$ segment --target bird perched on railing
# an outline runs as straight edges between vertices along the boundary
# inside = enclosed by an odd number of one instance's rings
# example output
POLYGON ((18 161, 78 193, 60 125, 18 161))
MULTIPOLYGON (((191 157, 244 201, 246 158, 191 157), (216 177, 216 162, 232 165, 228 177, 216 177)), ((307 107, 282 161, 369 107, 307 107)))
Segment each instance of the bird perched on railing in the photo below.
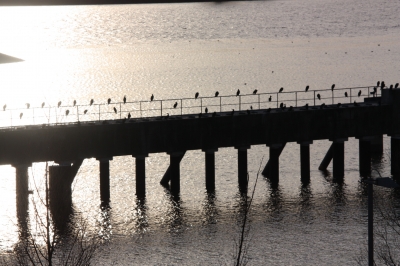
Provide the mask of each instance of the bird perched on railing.
POLYGON ((280 94, 282 92, 284 88, 282 86, 279 91, 280 94))
POLYGON ((383 80, 381 83, 381 88, 382 90, 385 86, 385 82, 383 80))
POLYGON ((393 88, 393 84, 391 84, 389 88, 391 91, 393 88))
POLYGON ((197 99, 199 95, 199 92, 196 92, 195 95, 195 99, 197 99))
POLYGON ((23 113, 20 113, 20 117, 19 115, 20 119, 21 119, 23 115, 23 113))
POLYGON ((128 119, 132 118, 131 117, 130 111, 128 114, 128 119))
POLYGON ((215 97, 218 97, 219 93, 217 90, 215 93, 215 97))
POLYGON ((238 89, 236 93, 236 96, 239 96, 240 94, 240 90, 238 89))
POLYGON ((66 114, 67 117, 69 113, 69 110, 66 110, 65 114, 66 114))
POLYGON ((174 103, 173 107, 176 108, 178 104, 176 101, 175 104, 174 103))
POLYGON ((90 107, 94 102, 94 100, 92 98, 90 101, 90 107))
POLYGON ((205 111, 206 115, 208 112, 208 108, 206 106, 205 111))
POLYGON ((123 103, 126 104, 126 96, 124 96, 123 99, 123 103))
POLYGON ((335 84, 332 84, 331 89, 333 91, 335 87, 335 84))
POLYGON ((399 87, 399 83, 396 83, 394 88, 397 89, 399 87))
POLYGON ((360 97, 362 93, 361 89, 360 91, 359 89, 358 96, 359 97, 360 97))
POLYGON ((380 81, 377 82, 377 87, 381 86, 380 85, 380 81))
POLYGON ((115 114, 117 114, 117 110, 115 106, 113 109, 114 110, 115 114))
POLYGON ((307 85, 305 89, 305 91, 306 93, 309 89, 309 85, 307 85))
POLYGON ((270 103, 272 99, 272 96, 270 96, 268 100, 270 103))
POLYGON ((58 107, 60 107, 62 102, 60 100, 58 103, 58 107))
POLYGON ((256 88, 253 92, 253 94, 257 94, 258 90, 256 88))
POLYGON ((152 94, 150 98, 150 101, 153 101, 154 99, 154 95, 152 94))
POLYGON ((45 106, 45 102, 44 101, 41 105, 41 109, 42 108, 45 106))
POLYGON ((320 101, 321 99, 321 98, 320 94, 317 94, 317 97, 320 101))
POLYGON ((111 102, 111 98, 108 98, 107 103, 108 104, 112 103, 111 102))
POLYGON ((86 110, 88 109, 84 110, 84 114, 86 114, 88 110, 86 110))
POLYGON ((235 115, 234 114, 234 109, 232 109, 231 116, 235 115))
POLYGON ((7 106, 6 103, 3 107, 3 111, 5 111, 7 106))
POLYGON ((309 104, 308 106, 308 102, 305 106, 305 110, 308 110, 309 104))
POLYGON ((346 91, 345 93, 345 97, 348 97, 348 93, 346 91))
POLYGON ((31 108, 30 107, 30 104, 28 103, 26 103, 27 109, 31 108))

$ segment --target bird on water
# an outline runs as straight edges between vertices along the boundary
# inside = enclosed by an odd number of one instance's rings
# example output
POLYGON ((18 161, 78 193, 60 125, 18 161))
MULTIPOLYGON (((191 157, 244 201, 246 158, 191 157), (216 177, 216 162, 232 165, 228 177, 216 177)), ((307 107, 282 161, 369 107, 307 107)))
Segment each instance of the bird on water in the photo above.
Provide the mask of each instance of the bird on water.
POLYGON ((173 107, 176 108, 178 104, 176 101, 175 104, 174 103, 173 107))
POLYGON ((94 102, 94 100, 92 98, 90 101, 90 107, 94 102))
POLYGON ((215 93, 215 97, 218 97, 219 93, 217 90, 215 93))
POLYGON ((279 91, 280 94, 282 92, 284 88, 282 86, 279 91))
POLYGON ((309 89, 309 85, 307 85, 305 89, 305 91, 306 93, 309 89))
POLYGON ((60 100, 58 103, 58 107, 60 107, 62 102, 60 100))
POLYGON ((154 99, 154 95, 152 93, 150 100, 151 101, 155 100, 154 99))
POLYGON ((107 103, 108 104, 112 103, 111 102, 111 98, 108 98, 107 103))
POLYGON ((199 92, 196 92, 195 97, 195 99, 197 99, 199 95, 199 92))
POLYGON ((256 88, 253 92, 253 94, 257 94, 258 90, 256 88))
POLYGON ((238 89, 236 93, 236 96, 239 96, 240 94, 240 90, 238 89))
POLYGON ((320 101, 321 99, 321 98, 320 94, 317 94, 317 97, 320 101))

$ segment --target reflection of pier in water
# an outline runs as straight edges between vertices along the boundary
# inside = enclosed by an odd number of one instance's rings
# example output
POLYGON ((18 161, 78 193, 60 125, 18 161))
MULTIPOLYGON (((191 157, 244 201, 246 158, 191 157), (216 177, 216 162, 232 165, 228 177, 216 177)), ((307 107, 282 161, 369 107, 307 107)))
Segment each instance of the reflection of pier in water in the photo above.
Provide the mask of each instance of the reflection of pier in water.
MULTIPOLYGON (((300 92, 283 94, 276 93, 276 102, 271 103, 279 107, 278 96, 289 104, 293 103, 294 107, 265 108, 270 94, 259 94, 224 97, 212 97, 216 104, 207 105, 212 113, 194 113, 191 108, 184 109, 180 103, 179 115, 144 117, 124 118, 128 111, 122 108, 123 103, 115 103, 120 106, 115 113, 119 119, 95 121, 85 121, 4 128, 0 132, 0 164, 10 164, 17 168, 17 198, 19 202, 25 201, 28 194, 28 176, 24 174, 33 162, 54 161, 59 165, 49 166, 49 180, 51 204, 57 211, 64 206, 71 206, 71 184, 83 160, 87 158, 98 158, 100 167, 100 198, 106 207, 110 197, 109 178, 109 164, 114 156, 131 156, 136 158, 136 193, 139 200, 145 199, 145 158, 151 153, 167 152, 170 156, 170 164, 161 182, 170 189, 172 196, 179 197, 180 185, 180 162, 187 150, 201 150, 205 152, 206 187, 211 193, 215 188, 215 153, 221 147, 235 147, 238 151, 238 183, 241 191, 247 187, 247 151, 253 145, 263 144, 269 147, 270 157, 263 174, 269 178, 272 189, 276 188, 279 180, 279 155, 287 142, 297 142, 301 147, 300 151, 301 179, 306 186, 310 178, 310 145, 315 140, 327 139, 333 142, 320 167, 323 171, 333 159, 333 180, 341 182, 345 174, 344 144, 350 136, 359 138, 360 160, 360 176, 369 176, 371 169, 371 155, 375 148, 382 154, 382 134, 391 135, 391 165, 392 175, 396 178, 400 176, 400 89, 391 89, 383 88, 381 97, 364 98, 364 102, 343 104, 338 104, 338 97, 326 97, 334 92, 328 91, 326 95, 321 92, 317 94, 321 100, 316 100, 315 92, 309 91, 313 98, 300 97, 300 92), (237 111, 225 111, 234 107, 237 111), (318 101, 322 101, 322 105, 317 105, 318 101)), ((158 102, 164 109, 138 109, 139 114, 165 111, 165 104, 168 100, 158 102)), ((199 98, 193 108, 204 108, 208 98, 199 98)), ((79 106, 75 115, 79 117, 79 106)), ((365 87, 366 96, 370 89, 365 87)), ((349 91, 352 96, 351 89, 342 89, 349 91)), ((101 111, 97 115, 102 116, 101 111)))

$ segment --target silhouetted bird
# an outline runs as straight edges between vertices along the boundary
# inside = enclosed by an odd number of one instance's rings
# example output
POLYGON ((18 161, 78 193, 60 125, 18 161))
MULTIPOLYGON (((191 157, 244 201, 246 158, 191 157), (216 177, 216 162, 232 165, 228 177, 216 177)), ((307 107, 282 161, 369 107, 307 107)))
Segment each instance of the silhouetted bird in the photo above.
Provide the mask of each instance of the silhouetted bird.
POLYGON ((111 99, 110 97, 107 101, 107 104, 110 104, 111 103, 111 99))
POLYGON ((272 99, 272 96, 270 96, 268 100, 270 103, 272 99))
POLYGON ((86 114, 88 110, 86 110, 88 109, 84 110, 84 114, 86 114))
POLYGON ((321 98, 320 94, 317 94, 317 97, 320 101, 321 99, 321 98))
POLYGON ((282 86, 279 91, 280 94, 282 92, 284 88, 282 86))
POLYGON ((213 112, 212 117, 215 117, 216 116, 216 112, 213 112))
POLYGON ((115 106, 113 109, 116 114, 117 114, 117 110, 115 106))
POLYGON ((234 114, 234 109, 232 109, 231 116, 235 115, 234 114))
POLYGON ((381 83, 381 88, 382 90, 385 86, 385 82, 383 80, 381 83))
POLYGON ((253 108, 254 107, 250 106, 250 109, 253 110, 253 108))
POLYGON ((176 108, 178 104, 176 101, 175 104, 174 103, 173 107, 176 108))
POLYGON ((256 88, 253 92, 253 94, 257 94, 258 90, 256 88))
POLYGON ((45 105, 45 102, 44 101, 41 105, 42 109, 45 105))
POLYGON ((308 106, 308 102, 305 106, 305 110, 308 110, 309 104, 308 106))
POLYGON ((30 104, 28 103, 26 103, 27 109, 31 108, 30 107, 30 104))
POLYGON ((126 96, 124 96, 123 99, 124 104, 126 104, 126 96))
POLYGON ((205 111, 206 115, 208 112, 208 108, 206 106, 205 111))
POLYGON ((90 107, 94 102, 94 100, 92 98, 90 101, 90 107))
POLYGON ((240 94, 240 90, 238 89, 236 93, 236 96, 239 96, 240 94))
POLYGON ((23 115, 23 113, 20 113, 20 117, 19 115, 20 119, 21 119, 23 115))
POLYGON ((381 86, 380 85, 380 81, 377 82, 377 87, 381 86))
POLYGON ((195 97, 195 99, 197 99, 199 95, 199 92, 196 92, 195 97))
POLYGON ((284 104, 282 102, 280 105, 280 108, 283 108, 284 106, 284 104))
POLYGON ((389 89, 393 90, 391 89, 393 89, 393 84, 391 84, 389 89))
POLYGON ((348 93, 346 91, 345 93, 345 97, 348 97, 348 93))
POLYGON ((66 110, 65 114, 66 114, 67 117, 69 113, 69 110, 66 110))
POLYGON ((217 90, 215 93, 215 97, 218 97, 219 93, 217 90))
POLYGON ((309 89, 309 85, 307 85, 305 89, 305 91, 306 93, 309 89))
POLYGON ((361 89, 360 91, 359 89, 358 96, 359 97, 360 97, 362 93, 361 89))
POLYGON ((151 101, 155 100, 154 99, 154 95, 152 93, 150 100, 151 101))
POLYGON ((398 89, 397 88, 399 87, 399 83, 396 83, 394 88, 398 89))
POLYGON ((335 87, 335 84, 332 84, 331 89, 333 91, 335 87))
POLYGON ((76 100, 73 101, 73 105, 75 108, 76 104, 76 100))
POLYGON ((128 119, 132 118, 131 117, 131 114, 129 112, 128 114, 128 119))
POLYGON ((4 112, 7 106, 6 103, 3 107, 3 110, 4 112))
POLYGON ((60 107, 62 102, 60 100, 58 103, 58 107, 60 107))

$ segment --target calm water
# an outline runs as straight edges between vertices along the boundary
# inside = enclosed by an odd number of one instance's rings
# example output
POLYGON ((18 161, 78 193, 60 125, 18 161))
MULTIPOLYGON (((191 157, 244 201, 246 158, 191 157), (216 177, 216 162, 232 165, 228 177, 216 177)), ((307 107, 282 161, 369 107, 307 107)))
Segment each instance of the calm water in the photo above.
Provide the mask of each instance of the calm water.
MULTIPOLYGON (((244 93, 250 93, 256 88, 261 92, 276 92, 281 86, 287 91, 303 90, 309 84, 311 90, 329 88, 334 83, 339 87, 374 85, 380 79, 391 85, 400 81, 400 63, 400 2, 387 0, 368 1, 300 0, 241 2, 219 4, 207 3, 145 5, 42 7, 0 7, 0 52, 24 59, 22 63, 0 64, 1 104, 7 104, 11 108, 23 108, 28 101, 33 107, 44 103, 54 106, 60 99, 65 103, 87 104, 91 98, 104 103, 110 97, 117 102, 125 95, 132 101, 148 99, 152 93, 158 99, 192 97, 196 91, 205 96, 211 96, 218 89, 222 95, 234 94, 238 88, 244 93)), ((237 184, 237 152, 232 147, 216 152, 216 191, 214 196, 206 194, 204 180, 204 154, 200 151, 188 151, 181 163, 181 201, 175 203, 158 183, 170 163, 167 154, 151 154, 146 160, 148 198, 143 208, 138 207, 135 197, 135 166, 133 157, 114 157, 110 164, 111 180, 111 209, 109 213, 100 212, 98 162, 94 159, 85 160, 73 184, 73 201, 77 216, 88 218, 91 228, 109 240, 98 260, 98 265, 182 265, 231 264, 241 213, 237 184)), ((300 183, 299 146, 294 143, 287 144, 280 161, 280 185, 275 189, 263 177, 258 180, 251 216, 251 238, 249 251, 250 265, 355 265, 354 259, 366 242, 366 193, 359 181, 357 140, 346 141, 346 174, 343 186, 333 183, 330 175, 318 171, 318 166, 330 145, 329 141, 316 141, 311 147, 311 184, 304 186, 300 183)), ((1 166, 0 250, 8 253, 19 239, 15 215, 15 170, 10 166, 1 166)), ((268 146, 254 146, 248 152, 250 177, 253 185, 262 157, 264 165, 268 158, 268 146)), ((374 167, 380 169, 382 175, 389 175, 389 139, 385 137, 385 150, 382 158, 374 158, 374 167)), ((30 186, 43 188, 43 163, 37 163, 30 169, 30 186)), ((389 190, 377 189, 376 197, 387 201, 396 200, 389 190)))

